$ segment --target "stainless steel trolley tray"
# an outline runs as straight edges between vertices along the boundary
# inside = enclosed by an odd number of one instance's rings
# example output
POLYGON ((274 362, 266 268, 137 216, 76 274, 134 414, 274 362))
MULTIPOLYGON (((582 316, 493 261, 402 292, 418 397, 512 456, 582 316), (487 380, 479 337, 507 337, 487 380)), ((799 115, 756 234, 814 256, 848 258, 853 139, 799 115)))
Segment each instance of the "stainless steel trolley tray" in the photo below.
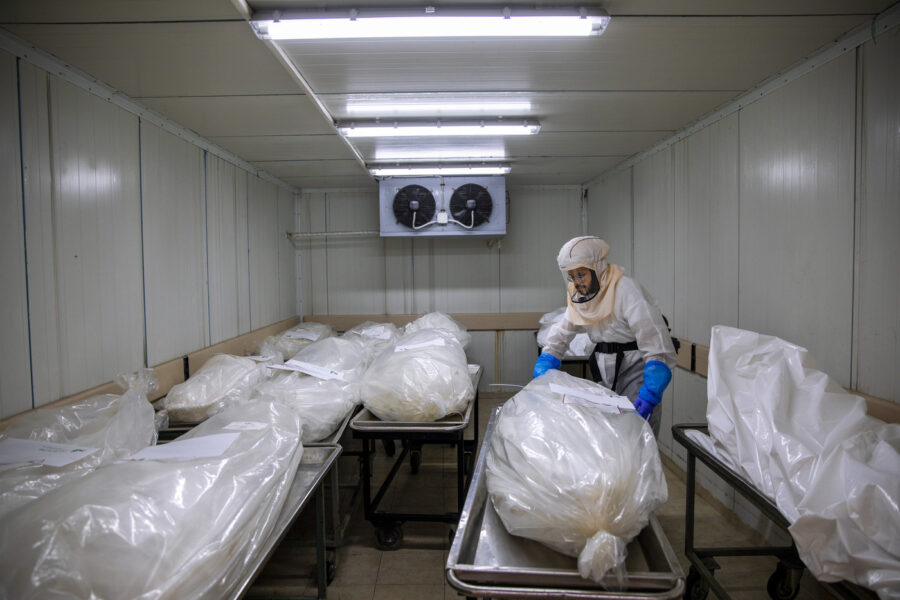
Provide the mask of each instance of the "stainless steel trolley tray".
MULTIPOLYGON (((437 421, 429 422, 383 421, 364 407, 350 422, 350 429, 361 432, 408 432, 441 433, 458 431, 467 427, 471 419, 474 403, 470 401, 464 414, 449 415, 437 421)), ((480 365, 468 364, 469 372, 476 392, 483 370, 480 365)))
MULTIPOLYGON (((340 446, 306 446, 286 500, 271 533, 247 562, 241 577, 228 592, 218 594, 219 597, 238 598, 244 595, 296 519, 323 482, 325 476, 334 464, 341 452, 340 446)), ((316 542, 324 544, 323 539, 316 542)), ((319 566, 324 570, 324 565, 319 566)))
POLYGON ((483 444, 446 565, 447 580, 456 590, 468 596, 499 598, 550 598, 554 597, 611 599, 624 598, 678 598, 684 593, 684 573, 656 517, 652 514, 648 526, 629 544, 624 588, 617 591, 615 578, 610 578, 599 584, 581 577, 578 573, 576 559, 559 553, 535 541, 511 535, 507 532, 488 497, 484 469, 485 455, 501 408, 493 412, 485 433, 483 444))

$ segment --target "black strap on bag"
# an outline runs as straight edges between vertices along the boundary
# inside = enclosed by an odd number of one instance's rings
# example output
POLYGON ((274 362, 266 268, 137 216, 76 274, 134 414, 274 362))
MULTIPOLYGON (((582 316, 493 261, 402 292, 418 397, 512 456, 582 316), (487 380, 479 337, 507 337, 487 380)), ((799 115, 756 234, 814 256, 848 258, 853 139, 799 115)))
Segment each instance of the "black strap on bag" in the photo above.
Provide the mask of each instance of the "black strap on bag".
MULTIPOLYGON (((600 382, 602 379, 597 357, 597 354, 615 354, 616 358, 615 364, 614 377, 611 387, 612 390, 615 390, 621 367, 624 361, 624 352, 638 350, 637 341, 627 342, 628 343, 602 342, 596 344, 589 360, 589 365, 594 382, 600 382)), ((680 341, 673 337, 672 341, 677 354, 680 347, 680 341)), ((668 330, 671 331, 667 318, 663 314, 662 316, 668 330)))

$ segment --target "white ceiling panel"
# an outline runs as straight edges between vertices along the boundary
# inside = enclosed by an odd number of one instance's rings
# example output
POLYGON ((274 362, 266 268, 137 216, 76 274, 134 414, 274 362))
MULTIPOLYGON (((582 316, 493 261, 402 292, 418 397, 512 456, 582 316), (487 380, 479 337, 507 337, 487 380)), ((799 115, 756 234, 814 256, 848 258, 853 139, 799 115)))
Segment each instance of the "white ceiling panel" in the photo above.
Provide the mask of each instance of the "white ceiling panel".
POLYGON ((333 134, 333 129, 304 94, 281 95, 213 96, 149 98, 136 98, 139 102, 206 137, 297 134, 333 134))
POLYGON ((383 40, 291 41, 281 43, 317 94, 346 93, 452 91, 660 90, 744 90, 813 51, 861 22, 858 16, 800 17, 614 18, 603 36, 586 38, 513 40, 492 38, 476 40, 427 40, 417 39, 383 40))
POLYGON ((377 183, 369 175, 362 175, 350 176, 342 175, 340 176, 288 177, 282 179, 287 183, 303 189, 340 188, 360 188, 367 187, 376 188, 377 183))
POLYGON ((29 1, 8 1, 0 2, 0 23, 82 23, 156 21, 237 19, 240 15, 231 2, 219 0, 155 0, 151 2, 130 0, 31 0, 29 1))
POLYGON ((350 153, 345 144, 337 134, 329 135, 305 135, 222 137, 212 137, 208 139, 213 142, 250 162, 292 160, 329 159, 346 159, 350 153))
POLYGON ((188 23, 44 25, 4 25, 14 34, 57 56, 133 98, 144 97, 274 94, 291 94, 299 91, 296 83, 272 54, 252 33, 246 22, 192 22, 188 23))

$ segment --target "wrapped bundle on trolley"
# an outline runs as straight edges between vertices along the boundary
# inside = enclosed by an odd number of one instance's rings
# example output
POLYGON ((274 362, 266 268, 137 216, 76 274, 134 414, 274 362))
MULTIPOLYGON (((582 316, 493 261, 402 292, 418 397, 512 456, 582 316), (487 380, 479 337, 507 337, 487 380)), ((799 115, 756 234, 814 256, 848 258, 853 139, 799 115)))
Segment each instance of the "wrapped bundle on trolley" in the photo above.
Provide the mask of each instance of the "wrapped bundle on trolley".
POLYGON ((126 391, 121 395, 107 394, 95 396, 68 406, 40 409, 26 413, 12 420, 0 434, 0 517, 12 510, 30 502, 68 482, 81 477, 100 466, 131 455, 156 441, 156 431, 153 408, 146 397, 158 387, 153 369, 143 369, 135 373, 118 375, 116 382, 126 391), (46 453, 46 460, 36 460, 41 451, 41 445, 44 452, 55 451, 55 456, 46 453))
POLYGON ((220 598, 233 596, 233 587, 274 527, 302 457, 299 418, 280 403, 259 403, 229 407, 172 443, 145 449, 130 458, 105 466, 10 513, 0 528, 0 597, 23 600, 34 598, 220 598))
POLYGON ((219 354, 211 358, 185 382, 173 386, 166 397, 165 407, 172 422, 196 423, 204 420, 213 405, 221 405, 248 398, 253 388, 267 377, 267 370, 264 364, 252 358, 235 356, 226 354, 219 354))
POLYGON ((486 479, 488 494, 498 515, 509 533, 538 541, 561 553, 577 558, 580 575, 599 582, 608 572, 622 578, 627 545, 647 525, 652 511, 667 499, 667 488, 655 439, 647 422, 634 412, 629 402, 601 386, 553 369, 531 382, 503 406, 486 457, 486 479))
POLYGON ((426 314, 407 324, 404 329, 404 334, 409 334, 428 329, 441 329, 450 332, 457 340, 464 350, 468 347, 471 341, 471 336, 463 325, 445 313, 439 312, 432 312, 426 314))
POLYGON ((293 356, 310 344, 334 336, 333 330, 330 325, 314 322, 303 322, 277 335, 267 337, 259 346, 259 354, 263 356, 269 356, 280 354, 285 359, 293 356))
POLYGON ((366 348, 372 360, 384 350, 392 346, 402 334, 401 330, 391 323, 378 323, 370 321, 366 321, 346 331, 341 337, 349 340, 358 342, 366 348))
POLYGON ((474 396, 474 387, 469 372, 465 353, 455 333, 442 329, 424 329, 402 336, 393 347, 383 352, 374 360, 361 381, 361 394, 363 403, 374 415, 385 421, 410 421, 417 422, 436 421, 450 414, 463 413, 474 396))
POLYGON ((277 365, 272 368, 277 374, 272 378, 259 384, 253 391, 250 399, 278 401, 290 407, 301 418, 303 443, 310 443, 322 440, 337 429, 340 424, 360 401, 358 381, 365 371, 370 356, 366 347, 357 342, 335 337, 330 337, 308 346, 281 367, 277 365))

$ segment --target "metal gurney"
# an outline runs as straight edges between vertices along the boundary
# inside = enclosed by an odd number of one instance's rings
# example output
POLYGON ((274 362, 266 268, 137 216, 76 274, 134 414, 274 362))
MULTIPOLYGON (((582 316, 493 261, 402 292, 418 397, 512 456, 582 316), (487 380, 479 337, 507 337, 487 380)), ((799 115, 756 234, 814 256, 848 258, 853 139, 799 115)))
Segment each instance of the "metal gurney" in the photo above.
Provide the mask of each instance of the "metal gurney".
POLYGON ((485 449, 490 442, 500 408, 493 412, 486 430, 482 447, 446 566, 446 576, 451 586, 467 596, 499 598, 568 598, 591 599, 678 598, 684 591, 683 571, 657 519, 651 514, 649 525, 628 545, 625 588, 617 591, 613 589, 616 580, 610 579, 606 588, 579 575, 575 558, 560 554, 537 542, 508 534, 488 498, 484 473, 485 449))

